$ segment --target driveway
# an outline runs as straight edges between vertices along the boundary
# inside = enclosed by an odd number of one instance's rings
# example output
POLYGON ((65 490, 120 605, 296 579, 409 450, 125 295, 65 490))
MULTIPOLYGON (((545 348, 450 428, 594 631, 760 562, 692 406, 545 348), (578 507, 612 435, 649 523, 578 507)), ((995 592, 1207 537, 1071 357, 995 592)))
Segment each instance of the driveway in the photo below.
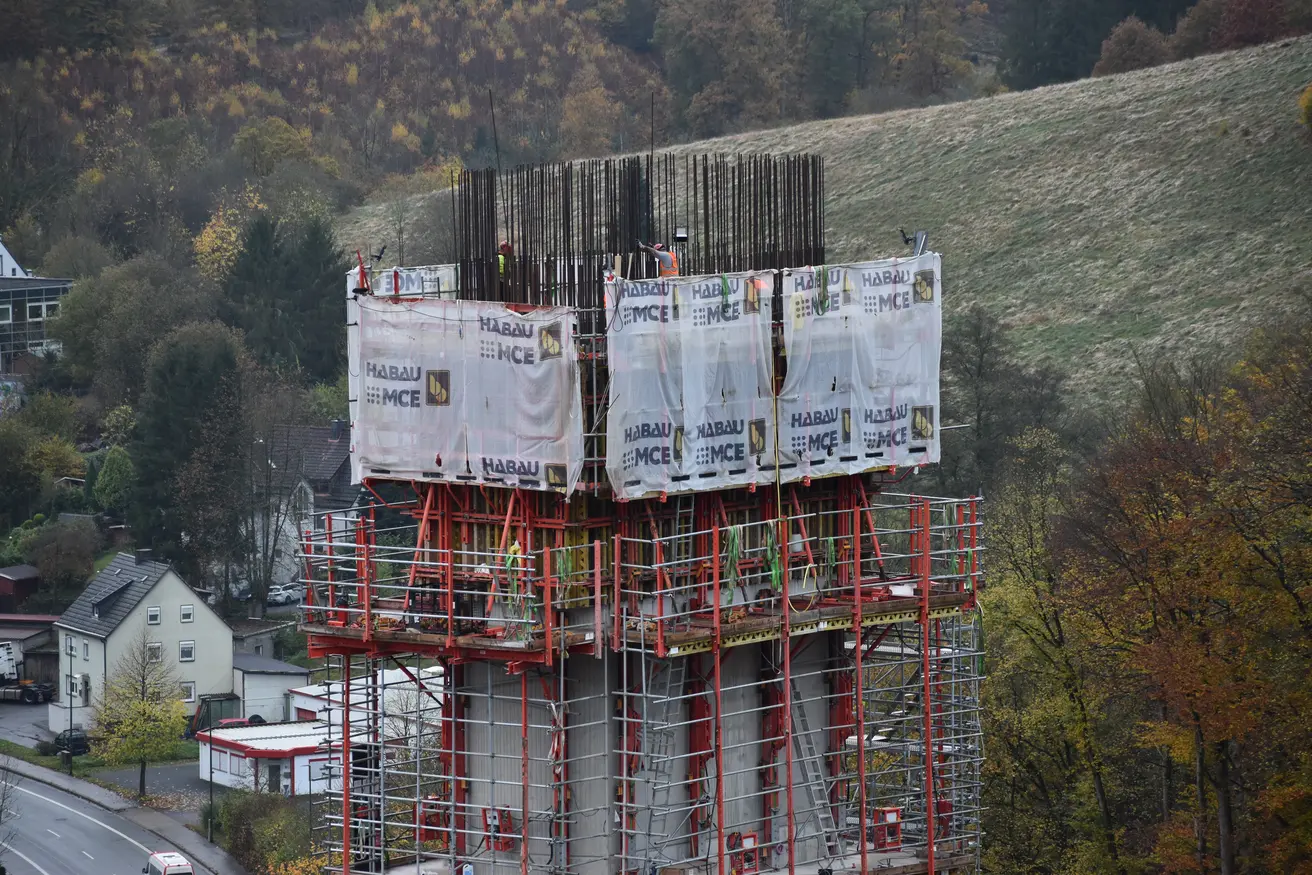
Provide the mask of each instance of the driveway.
MULTIPOLYGON (((156 799, 155 807, 173 810, 199 810, 209 799, 209 783, 200 777, 198 762, 185 763, 148 765, 146 781, 148 794, 156 799)), ((134 798, 138 788, 139 766, 129 766, 97 771, 94 778, 112 785, 129 798, 134 798)), ((228 789, 217 784, 214 789, 216 798, 228 789)))
POLYGON ((53 741, 55 735, 47 729, 48 710, 45 704, 32 705, 14 702, 2 702, 0 706, 0 739, 30 747, 34 747, 38 741, 53 741))

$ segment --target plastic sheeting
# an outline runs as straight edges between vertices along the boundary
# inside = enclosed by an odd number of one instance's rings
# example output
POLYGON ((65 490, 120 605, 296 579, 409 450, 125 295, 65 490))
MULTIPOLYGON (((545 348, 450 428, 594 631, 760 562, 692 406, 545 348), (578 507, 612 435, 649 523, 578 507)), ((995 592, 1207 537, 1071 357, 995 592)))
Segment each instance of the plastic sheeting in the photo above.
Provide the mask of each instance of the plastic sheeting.
POLYGON ((840 266, 795 269, 784 273, 783 320, 787 372, 778 403, 782 481, 836 474, 854 474, 879 468, 938 462, 940 454, 938 422, 941 339, 941 258, 933 252, 915 258, 895 259, 840 266))
POLYGON ((361 296, 353 308, 359 314, 351 352, 354 410, 352 458, 355 478, 382 476, 391 478, 493 484, 518 488, 572 492, 581 474, 583 451, 581 396, 575 343, 576 319, 572 309, 547 308, 520 315, 501 304, 428 299, 394 303, 386 297, 361 296))
POLYGON ((606 286, 610 380, 607 422, 607 472, 616 496, 623 498, 724 488, 772 479, 762 469, 774 465, 771 335, 773 276, 769 271, 671 280, 628 281, 611 277, 606 286))
POLYGON ((941 347, 941 261, 931 253, 915 258, 788 270, 783 274, 782 315, 786 371, 776 406, 770 332, 773 279, 770 272, 635 282, 613 279, 607 285, 610 391, 607 427, 607 472, 616 496, 631 499, 656 494, 706 490, 775 481, 775 434, 779 435, 779 478, 782 482, 939 461, 939 371, 941 347))

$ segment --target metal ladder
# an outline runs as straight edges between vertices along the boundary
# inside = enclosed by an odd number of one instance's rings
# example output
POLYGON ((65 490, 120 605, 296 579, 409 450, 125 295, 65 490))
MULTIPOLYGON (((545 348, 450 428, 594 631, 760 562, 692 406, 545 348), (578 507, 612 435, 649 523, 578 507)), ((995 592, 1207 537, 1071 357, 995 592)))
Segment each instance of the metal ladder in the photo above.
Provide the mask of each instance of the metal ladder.
POLYGON ((833 817, 829 795, 829 783, 825 777, 823 764, 814 742, 802 698, 794 682, 791 686, 791 710, 794 746, 802 768, 807 796, 810 800, 812 810, 818 822, 830 858, 842 855, 843 849, 840 836, 833 817))
MULTIPOLYGON (((652 719, 653 715, 644 713, 643 750, 644 764, 652 789, 648 813, 647 845, 644 871, 659 868, 656 864, 669 859, 664 849, 678 838, 668 834, 669 817, 674 786, 675 748, 677 727, 682 723, 680 710, 687 669, 687 657, 676 657, 658 661, 656 676, 662 677, 659 720, 652 719)), ((676 832, 681 824, 676 824, 676 832)))

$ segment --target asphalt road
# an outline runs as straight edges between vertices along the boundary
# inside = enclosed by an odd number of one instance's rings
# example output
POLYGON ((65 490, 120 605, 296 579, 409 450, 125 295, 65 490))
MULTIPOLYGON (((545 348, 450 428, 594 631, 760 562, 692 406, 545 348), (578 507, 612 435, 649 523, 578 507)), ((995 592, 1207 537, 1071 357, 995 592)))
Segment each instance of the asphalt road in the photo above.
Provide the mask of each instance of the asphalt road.
POLYGON ((2 861, 10 875, 67 875, 71 873, 94 873, 98 875, 137 875, 141 870, 150 851, 171 849, 158 846, 161 840, 113 813, 48 786, 27 781, 9 788, 9 812, 0 824, 2 861))

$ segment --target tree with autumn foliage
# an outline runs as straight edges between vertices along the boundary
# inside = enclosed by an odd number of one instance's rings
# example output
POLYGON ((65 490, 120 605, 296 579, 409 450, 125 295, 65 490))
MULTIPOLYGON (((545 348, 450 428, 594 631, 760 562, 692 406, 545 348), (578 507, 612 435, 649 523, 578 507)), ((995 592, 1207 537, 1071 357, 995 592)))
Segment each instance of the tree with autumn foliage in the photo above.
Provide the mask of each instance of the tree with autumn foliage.
POLYGON ((187 715, 182 699, 181 683, 171 656, 165 653, 161 644, 150 642, 147 627, 143 624, 128 643, 105 681, 105 687, 95 699, 93 719, 97 730, 93 736, 92 747, 94 753, 112 765, 139 764, 138 799, 146 796, 146 767, 149 762, 169 759, 185 727, 187 715))
POLYGON ((1107 661, 1107 681, 1134 691, 1143 698, 1142 745, 1162 752, 1157 770, 1163 802, 1151 851, 1166 871, 1242 871, 1246 860, 1266 871, 1306 871, 1312 850, 1308 813, 1312 800, 1312 719, 1307 677, 1312 673, 1312 554, 1306 534, 1312 529, 1312 479, 1305 461, 1312 456, 1312 436, 1304 425, 1312 405, 1312 331, 1305 326, 1290 333, 1258 337, 1248 358, 1222 379, 1166 367, 1149 375, 1142 410, 1089 467, 1057 539, 1063 566, 1074 583, 1087 636, 1107 661))

